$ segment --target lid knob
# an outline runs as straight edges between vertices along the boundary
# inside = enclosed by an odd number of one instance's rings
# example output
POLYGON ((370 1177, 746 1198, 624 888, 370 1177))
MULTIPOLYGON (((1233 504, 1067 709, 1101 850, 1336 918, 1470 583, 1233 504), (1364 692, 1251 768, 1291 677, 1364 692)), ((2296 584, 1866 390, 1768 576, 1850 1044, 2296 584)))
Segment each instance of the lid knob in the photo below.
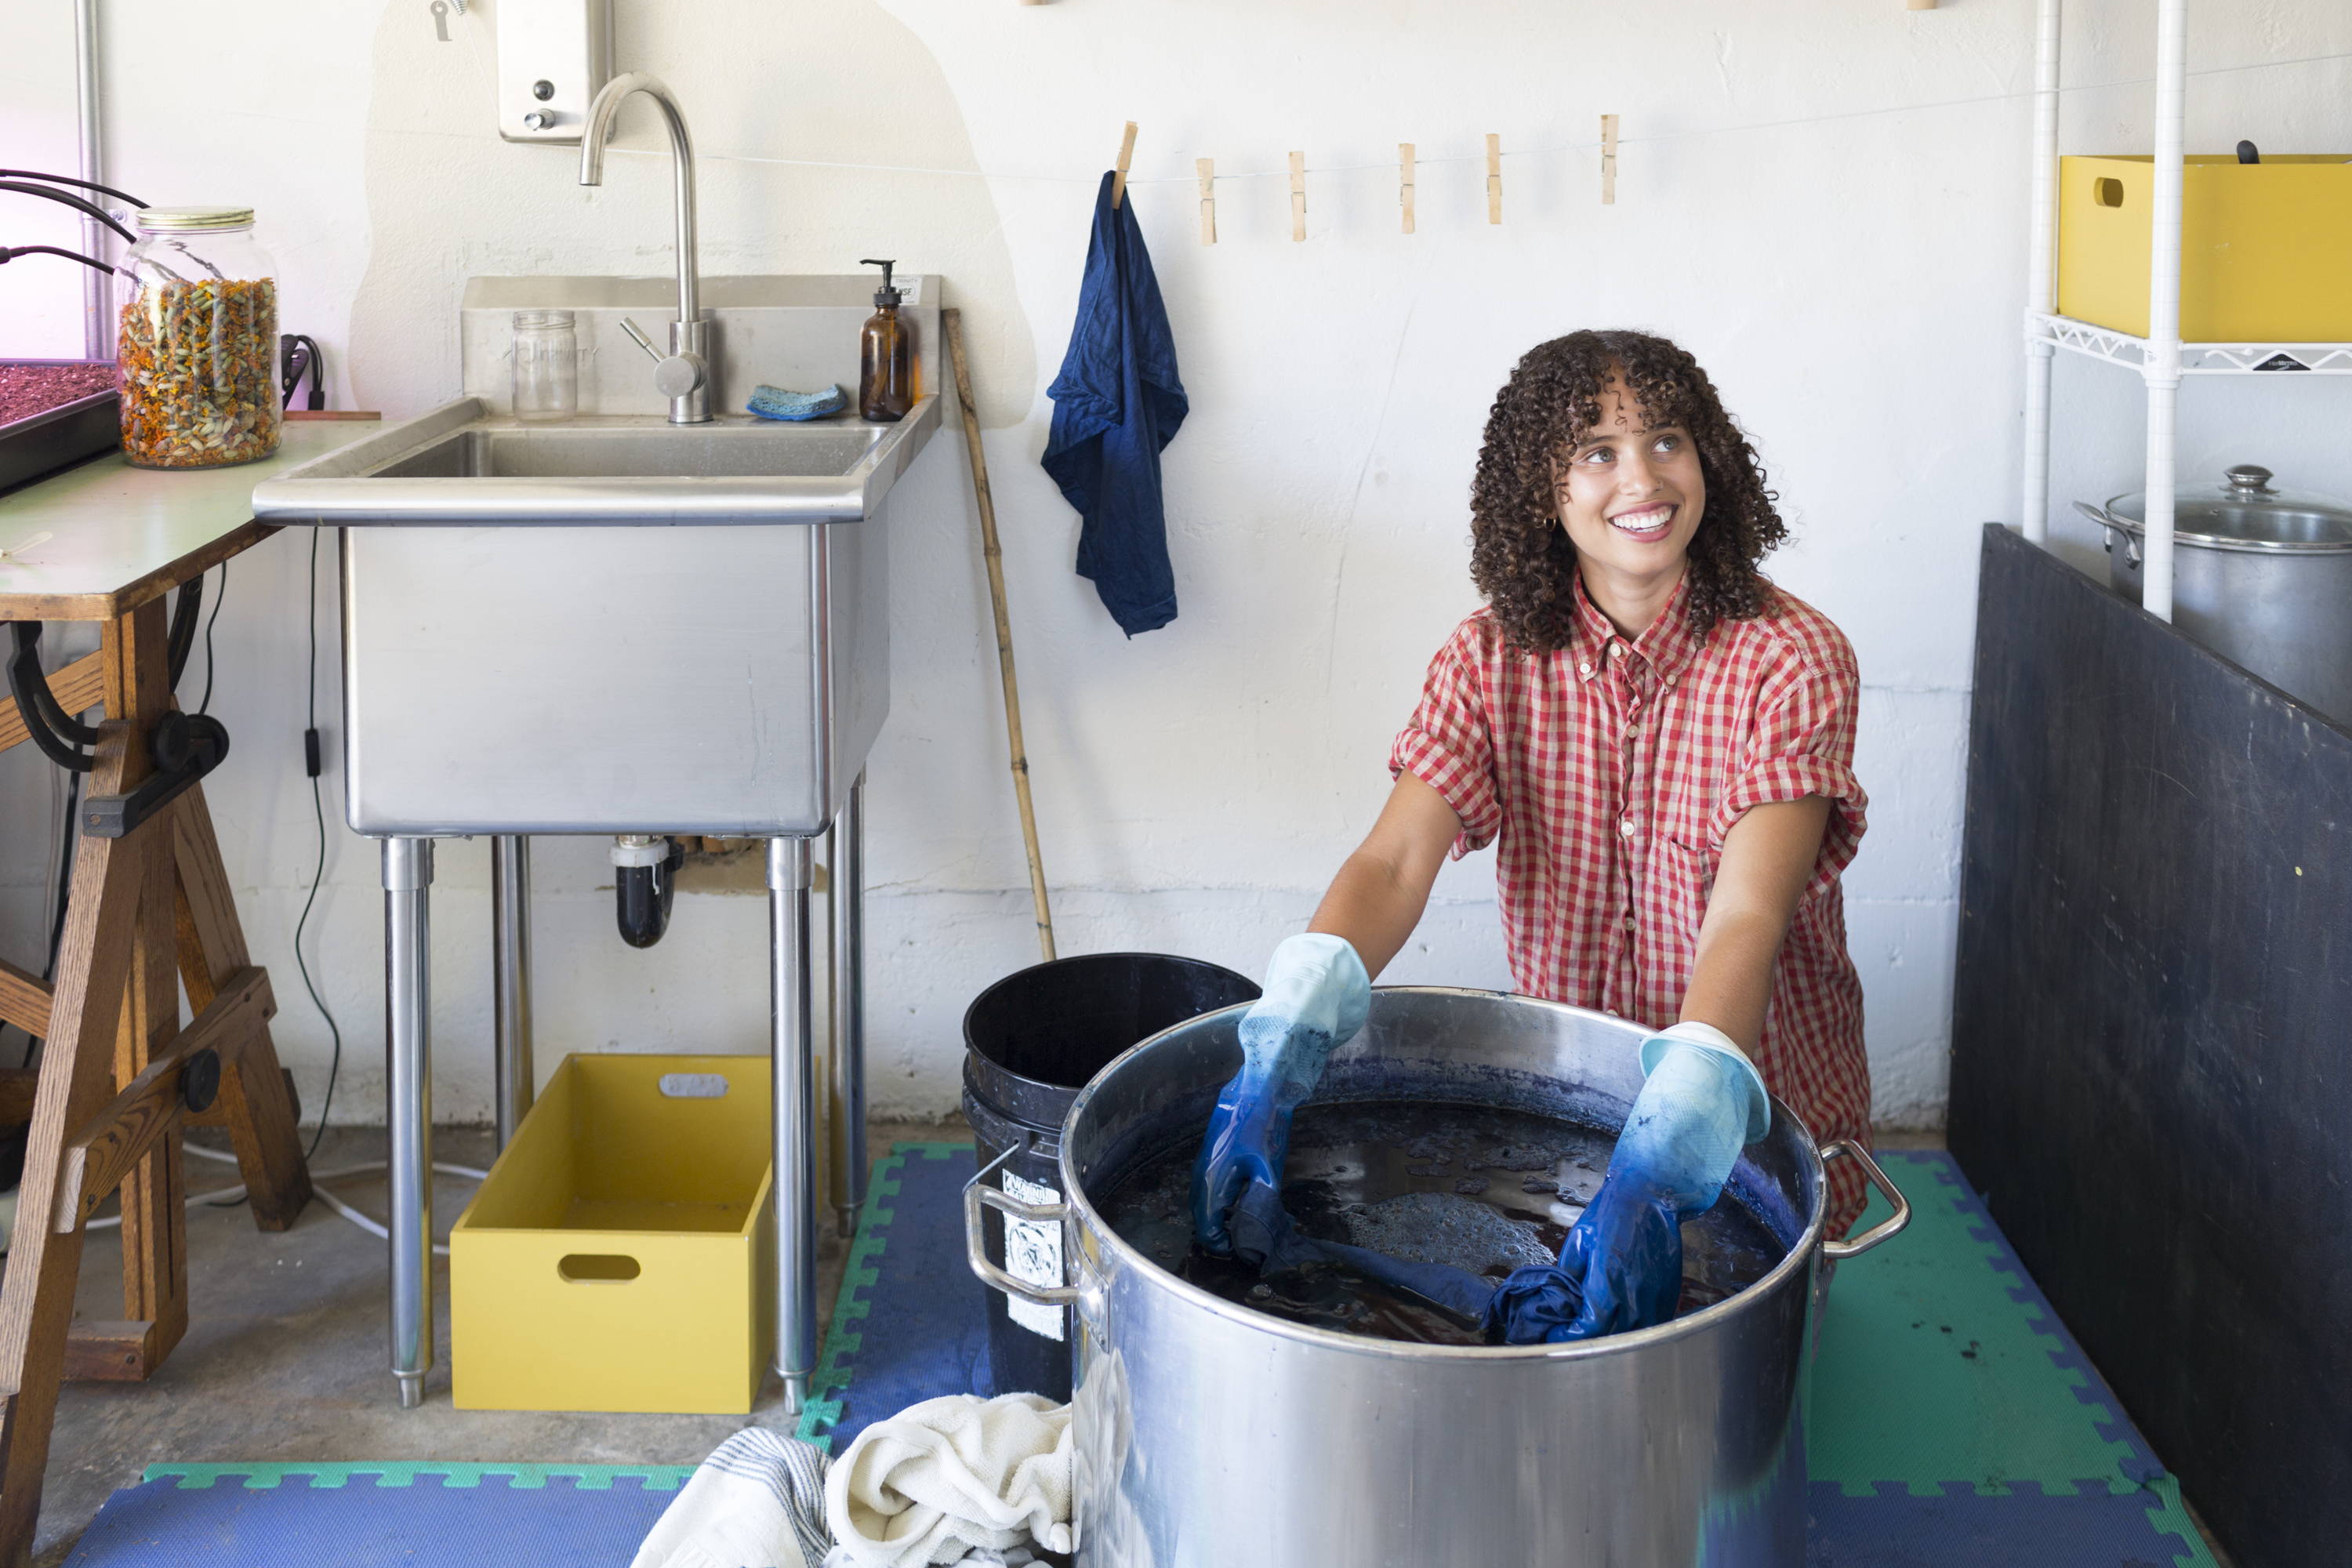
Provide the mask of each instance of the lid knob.
POLYGON ((2273 476, 2272 470, 2256 465, 2239 465, 2225 470, 2225 477, 2231 489, 2244 494, 2262 494, 2270 492, 2269 482, 2273 476))

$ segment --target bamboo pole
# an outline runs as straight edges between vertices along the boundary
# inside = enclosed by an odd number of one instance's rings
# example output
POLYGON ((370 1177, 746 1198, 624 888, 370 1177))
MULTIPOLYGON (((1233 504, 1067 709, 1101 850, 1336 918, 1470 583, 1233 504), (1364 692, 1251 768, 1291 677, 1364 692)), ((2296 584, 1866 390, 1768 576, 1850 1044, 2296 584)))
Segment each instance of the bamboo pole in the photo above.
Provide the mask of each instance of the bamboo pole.
POLYGON ((961 416, 977 504, 997 643, 1003 695, 1010 763, 1021 820, 1042 958, 1052 963, 1056 957, 1045 877, 1043 868, 1020 712, 1019 696, 1000 545, 974 395, 963 346, 960 310, 950 307, 941 311, 947 346, 961 416))

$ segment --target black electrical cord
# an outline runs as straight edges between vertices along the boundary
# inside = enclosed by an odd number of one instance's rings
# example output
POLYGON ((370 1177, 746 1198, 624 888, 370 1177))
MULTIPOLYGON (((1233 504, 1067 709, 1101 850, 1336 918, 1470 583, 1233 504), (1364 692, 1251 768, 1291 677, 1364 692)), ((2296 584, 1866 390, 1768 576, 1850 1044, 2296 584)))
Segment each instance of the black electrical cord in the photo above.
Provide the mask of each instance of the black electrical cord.
POLYGON ((135 208, 144 208, 148 204, 119 189, 84 179, 26 169, 0 168, 0 179, 27 179, 53 184, 68 185, 113 196, 129 204, 135 208))
POLYGON ((200 715, 207 713, 213 690, 215 662, 214 633, 226 591, 229 565, 226 561, 221 564, 219 580, 215 590, 214 602, 204 629, 204 642, 206 658, 206 667, 203 691, 196 711, 200 715))
POLYGON ((326 1130, 339 1071, 342 1045, 338 1024, 323 1001, 309 970, 301 947, 303 933, 322 882, 327 841, 324 822, 320 778, 322 763, 316 718, 316 684, 318 656, 316 612, 319 537, 323 529, 312 528, 310 563, 308 725, 305 734, 305 762, 312 790, 317 837, 317 853, 313 880, 295 929, 294 948, 299 971, 310 999, 330 1029, 332 1045, 329 1079, 320 1106, 319 1122, 305 1160, 314 1159, 326 1130))
POLYGON ((0 191, 37 196, 72 207, 107 226, 126 241, 134 245, 139 244, 139 237, 100 206, 82 198, 39 185, 0 180, 0 191))
POLYGON ((117 270, 110 263, 58 247, 43 245, 0 247, 0 265, 28 255, 38 254, 52 255, 76 260, 96 269, 111 274, 117 270))
POLYGON ((306 400, 306 408, 312 411, 324 409, 325 404, 322 377, 323 355, 315 340, 305 334, 284 333, 280 335, 280 379, 283 407, 290 408, 296 388, 307 373, 311 386, 306 400))
MULTIPOLYGON (((68 910, 75 847, 78 833, 80 773, 68 771, 68 794, 58 850, 58 887, 43 976, 44 982, 53 982, 68 910)), ((27 1043, 19 1067, 29 1067, 43 1040, 27 1031, 27 1043)))

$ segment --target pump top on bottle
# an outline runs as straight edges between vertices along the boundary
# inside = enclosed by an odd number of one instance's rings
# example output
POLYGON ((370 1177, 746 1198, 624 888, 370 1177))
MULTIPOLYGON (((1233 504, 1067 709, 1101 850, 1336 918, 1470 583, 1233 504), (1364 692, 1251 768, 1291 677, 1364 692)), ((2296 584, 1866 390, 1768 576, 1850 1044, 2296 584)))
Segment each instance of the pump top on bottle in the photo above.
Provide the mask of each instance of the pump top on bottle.
POLYGON ((863 259, 860 264, 882 268, 882 285, 874 295, 876 312, 865 321, 861 333, 861 366, 858 401, 860 418, 873 422, 894 422, 907 416, 915 400, 909 331, 898 310, 905 292, 893 285, 894 259, 863 259))

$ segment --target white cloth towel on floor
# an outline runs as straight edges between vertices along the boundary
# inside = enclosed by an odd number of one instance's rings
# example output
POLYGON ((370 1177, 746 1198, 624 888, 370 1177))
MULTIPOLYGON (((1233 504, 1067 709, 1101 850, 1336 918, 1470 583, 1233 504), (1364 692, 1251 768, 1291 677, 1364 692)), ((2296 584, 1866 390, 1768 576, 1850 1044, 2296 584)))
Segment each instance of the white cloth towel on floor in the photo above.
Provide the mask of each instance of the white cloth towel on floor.
POLYGON ((1069 1409, 1032 1394, 1013 1394, 988 1400, 968 1394, 927 1400, 862 1431, 833 1467, 826 1486, 825 1520, 837 1544, 835 1557, 859 1568, 913 1568, 956 1563, 972 1550, 1036 1545, 1059 1552, 1072 1550, 1072 1443, 1069 1409))
MULTIPOLYGON (((1026 1548, 1015 1546, 1003 1549, 976 1549, 956 1562, 950 1568, 1024 1568, 1042 1562, 1026 1548)), ((835 1547, 825 1559, 824 1568, 861 1568, 861 1562, 849 1548, 835 1547)))
POLYGON ((702 1462, 659 1519, 634 1559, 632 1568, 821 1568, 831 1542, 824 1527, 827 1458, 822 1450, 777 1432, 755 1426, 730 1436, 702 1462))

